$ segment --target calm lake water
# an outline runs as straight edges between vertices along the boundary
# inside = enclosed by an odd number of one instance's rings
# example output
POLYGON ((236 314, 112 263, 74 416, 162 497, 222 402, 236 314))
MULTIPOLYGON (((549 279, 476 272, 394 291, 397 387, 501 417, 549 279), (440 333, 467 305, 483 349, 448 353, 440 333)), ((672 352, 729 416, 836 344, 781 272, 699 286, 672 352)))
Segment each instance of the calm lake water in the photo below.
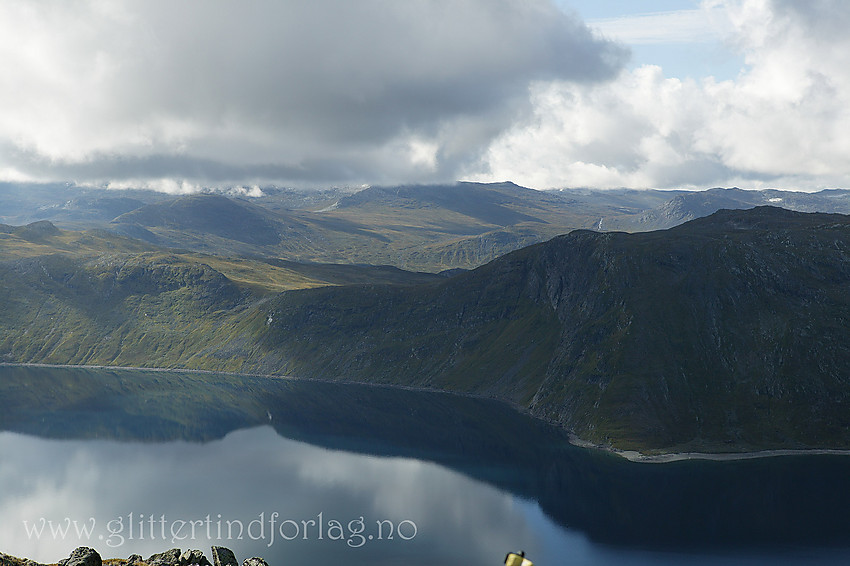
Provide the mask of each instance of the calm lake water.
POLYGON ((201 374, 0 367, 0 551, 54 563, 79 545, 95 547, 106 557, 148 556, 174 547, 202 549, 208 557, 210 544, 230 547, 239 559, 262 555, 271 565, 448 564, 500 565, 506 552, 524 550, 536 565, 801 564, 847 564, 850 559, 850 458, 838 456, 784 457, 732 462, 631 463, 603 453, 569 446, 562 433, 495 402, 388 388, 201 374))

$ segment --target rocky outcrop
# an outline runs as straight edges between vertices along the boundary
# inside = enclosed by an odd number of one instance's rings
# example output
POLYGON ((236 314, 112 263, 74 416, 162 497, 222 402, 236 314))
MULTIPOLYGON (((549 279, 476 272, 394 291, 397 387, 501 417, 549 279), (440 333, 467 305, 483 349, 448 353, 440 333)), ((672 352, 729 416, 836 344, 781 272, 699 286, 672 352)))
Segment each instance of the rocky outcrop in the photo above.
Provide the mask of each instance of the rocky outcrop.
POLYGON ((209 561, 200 550, 187 550, 180 555, 179 562, 179 566, 211 566, 209 561))
MULTIPOLYGON (((183 552, 178 547, 161 553, 155 554, 148 558, 145 562, 148 566, 212 566, 210 562, 201 550, 187 550, 183 552)), ((128 560, 128 564, 133 563, 133 558, 139 555, 133 555, 128 560)), ((213 547, 213 556, 215 556, 215 549, 220 547, 213 547)))
MULTIPOLYGON (((226 547, 212 546, 211 553, 213 565, 200 550, 187 550, 183 552, 178 548, 171 549, 161 553, 153 554, 145 561, 139 554, 131 554, 126 560, 118 559, 109 561, 114 566, 131 566, 137 564, 141 566, 240 566, 233 552, 226 547)), ((94 549, 87 547, 79 547, 72 552, 69 557, 58 561, 58 566, 102 566, 103 562, 99 553, 94 549)), ((0 553, 0 566, 46 566, 37 562, 27 559, 0 553)), ((252 557, 244 560, 241 566, 270 566, 262 557, 252 557)))
POLYGON ((2 553, 0 553, 0 566, 45 566, 37 562, 27 559, 23 559, 12 556, 2 553))
POLYGON ((73 551, 69 557, 58 562, 59 566, 102 566, 102 559, 98 552, 91 548, 87 547, 79 547, 73 551))
POLYGON ((56 226, 49 221, 44 220, 32 223, 15 229, 13 233, 23 239, 30 241, 37 242, 50 237, 59 235, 61 232, 56 226))
POLYGON ((213 566, 239 566, 239 565, 232 551, 224 547, 212 546, 211 549, 213 560, 213 566))
POLYGON ((164 552, 155 554, 149 557, 146 561, 149 566, 180 566, 181 551, 178 547, 164 552))
MULTIPOLYGON (((187 550, 183 552, 178 548, 171 549, 161 553, 153 554, 145 561, 139 554, 131 554, 126 560, 118 559, 109 561, 114 566, 240 566, 233 552, 229 548, 218 546, 211 546, 212 564, 200 550, 187 550)), ((57 566, 102 566, 103 562, 99 553, 94 549, 87 547, 79 547, 72 552, 69 557, 59 561, 57 566)), ((0 553, 0 566, 45 566, 37 562, 0 553)), ((262 557, 252 557, 244 560, 241 566, 270 566, 262 557)))

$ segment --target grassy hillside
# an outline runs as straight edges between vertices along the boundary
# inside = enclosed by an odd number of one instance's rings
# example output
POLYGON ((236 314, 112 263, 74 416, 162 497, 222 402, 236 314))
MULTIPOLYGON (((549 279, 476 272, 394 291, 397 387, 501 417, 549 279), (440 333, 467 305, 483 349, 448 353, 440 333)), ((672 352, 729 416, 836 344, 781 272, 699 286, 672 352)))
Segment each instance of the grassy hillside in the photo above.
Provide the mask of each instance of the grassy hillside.
POLYGON ((282 291, 366 281, 411 284, 441 279, 436 275, 412 273, 389 267, 307 264, 288 261, 216 256, 163 249, 103 231, 77 232, 59 230, 49 222, 44 221, 21 227, 0 226, 0 282, 5 292, 0 311, 0 350, 6 360, 57 363, 126 365, 145 367, 206 367, 218 369, 241 369, 250 346, 240 353, 234 348, 245 325, 258 315, 257 306, 282 291))

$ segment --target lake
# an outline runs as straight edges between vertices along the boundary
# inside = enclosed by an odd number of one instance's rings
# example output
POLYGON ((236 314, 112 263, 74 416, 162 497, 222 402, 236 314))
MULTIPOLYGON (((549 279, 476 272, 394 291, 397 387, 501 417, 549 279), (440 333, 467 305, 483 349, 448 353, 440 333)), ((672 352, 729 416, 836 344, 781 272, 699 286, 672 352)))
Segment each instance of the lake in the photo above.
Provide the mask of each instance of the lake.
POLYGON ((210 544, 231 547, 239 560, 260 555, 272 565, 447 564, 498 565, 508 551, 524 550, 535 565, 846 564, 850 559, 850 456, 791 456, 729 462, 687 461, 664 464, 633 463, 602 452, 570 446, 564 433, 495 401, 382 387, 210 374, 0 366, 0 552, 54 563, 78 546, 93 546, 105 557, 148 556, 174 547, 201 549, 209 557, 210 544))

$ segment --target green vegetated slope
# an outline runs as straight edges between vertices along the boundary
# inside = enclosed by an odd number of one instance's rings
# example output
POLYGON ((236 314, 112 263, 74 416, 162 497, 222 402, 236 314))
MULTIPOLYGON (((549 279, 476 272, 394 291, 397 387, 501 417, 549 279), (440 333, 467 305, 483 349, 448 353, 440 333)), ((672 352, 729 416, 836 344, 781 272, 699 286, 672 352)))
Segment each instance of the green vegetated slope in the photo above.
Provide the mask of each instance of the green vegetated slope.
POLYGON ((191 364, 191 357, 232 325, 233 316, 244 310, 244 291, 217 271, 203 264, 154 255, 115 255, 78 258, 56 254, 5 262, 0 268, 0 281, 5 291, 0 347, 16 360, 56 363, 134 365, 160 365, 191 364))
MULTIPOLYGON (((302 285, 313 288, 281 292, 238 281, 233 259, 159 252, 86 256, 59 253, 9 259, 0 263, 0 282, 6 291, 0 330, 0 351, 6 361, 157 366, 212 369, 398 384, 480 394, 507 400, 595 442, 646 450, 746 450, 758 448, 850 447, 850 344, 846 322, 850 317, 850 218, 841 215, 803 214, 770 207, 745 211, 723 211, 666 231, 633 234, 578 231, 509 254, 475 270, 415 285, 424 276, 395 271, 393 277, 412 284, 302 285)), ((256 262, 269 268, 286 269, 284 263, 256 262)))
POLYGON ((409 284, 439 279, 436 275, 412 273, 389 267, 312 265, 273 260, 215 256, 157 248, 146 243, 101 231, 77 232, 60 230, 44 221, 21 227, 0 227, 0 284, 4 290, 0 311, 0 347, 4 360, 61 364, 98 364, 149 367, 207 367, 221 370, 241 368, 251 344, 238 348, 244 327, 258 312, 256 306, 280 291, 357 282, 363 280, 409 284))

